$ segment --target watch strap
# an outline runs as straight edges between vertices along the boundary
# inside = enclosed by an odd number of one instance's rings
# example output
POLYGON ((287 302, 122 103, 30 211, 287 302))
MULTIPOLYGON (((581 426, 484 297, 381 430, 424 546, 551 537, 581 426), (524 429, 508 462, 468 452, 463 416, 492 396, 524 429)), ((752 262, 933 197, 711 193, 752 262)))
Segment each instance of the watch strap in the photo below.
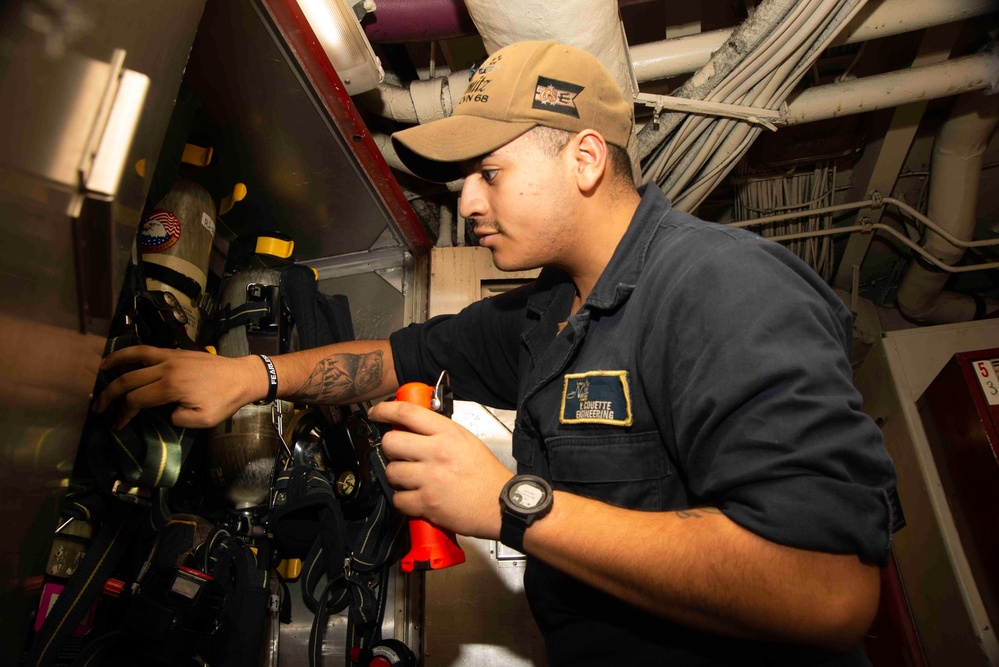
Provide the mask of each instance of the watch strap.
POLYGON ((500 535, 500 542, 506 546, 516 550, 524 554, 524 548, 523 544, 525 531, 527 526, 522 518, 511 514, 504 510, 502 517, 502 521, 500 535))

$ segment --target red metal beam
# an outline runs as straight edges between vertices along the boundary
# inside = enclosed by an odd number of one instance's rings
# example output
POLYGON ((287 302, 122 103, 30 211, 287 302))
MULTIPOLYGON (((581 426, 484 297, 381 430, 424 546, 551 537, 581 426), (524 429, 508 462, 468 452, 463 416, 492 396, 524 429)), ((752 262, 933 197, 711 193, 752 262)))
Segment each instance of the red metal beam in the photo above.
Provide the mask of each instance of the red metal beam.
POLYGON ((371 183, 393 218, 409 249, 416 257, 429 252, 433 244, 405 196, 326 54, 296 0, 260 0, 322 103, 332 118, 371 183))

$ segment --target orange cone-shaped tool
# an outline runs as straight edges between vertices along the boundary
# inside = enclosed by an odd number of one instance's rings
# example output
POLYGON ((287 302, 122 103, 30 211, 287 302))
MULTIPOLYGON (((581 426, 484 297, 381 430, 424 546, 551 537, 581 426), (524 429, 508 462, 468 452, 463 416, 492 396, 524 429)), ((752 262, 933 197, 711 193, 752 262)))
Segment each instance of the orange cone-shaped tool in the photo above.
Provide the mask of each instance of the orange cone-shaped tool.
MULTIPOLYGON (((404 572, 411 572, 415 570, 437 570, 465 562, 465 554, 457 542, 454 532, 444 530, 427 521, 419 519, 410 519, 409 524, 411 546, 410 551, 401 559, 401 567, 404 572)), ((443 398, 446 387, 442 384, 447 374, 443 374, 437 388, 421 383, 408 383, 400 387, 396 394, 396 400, 408 402, 430 409, 450 415, 450 401, 443 398)))

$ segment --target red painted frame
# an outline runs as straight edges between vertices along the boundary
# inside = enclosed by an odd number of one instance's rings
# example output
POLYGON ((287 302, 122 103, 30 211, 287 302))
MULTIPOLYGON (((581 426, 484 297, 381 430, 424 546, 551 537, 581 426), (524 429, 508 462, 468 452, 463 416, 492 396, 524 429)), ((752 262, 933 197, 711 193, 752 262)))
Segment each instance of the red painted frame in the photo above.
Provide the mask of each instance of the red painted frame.
POLYGON ((417 256, 428 253, 433 244, 405 196, 317 38, 296 0, 260 0, 324 106, 330 114, 361 167, 391 215, 411 252, 417 256))

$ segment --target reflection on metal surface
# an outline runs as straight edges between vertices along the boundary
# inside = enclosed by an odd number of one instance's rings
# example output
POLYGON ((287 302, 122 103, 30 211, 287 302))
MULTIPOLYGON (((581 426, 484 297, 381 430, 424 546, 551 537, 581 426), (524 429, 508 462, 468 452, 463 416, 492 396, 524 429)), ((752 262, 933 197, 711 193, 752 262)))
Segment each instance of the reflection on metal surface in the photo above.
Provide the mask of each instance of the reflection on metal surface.
MULTIPOLYGON (((503 546, 505 558, 500 562, 495 541, 462 537, 458 539, 468 558, 462 566, 428 573, 425 578, 426 594, 425 667, 444 667, 474 664, 478 667, 499 667, 542 666, 546 664, 543 640, 531 614, 523 589, 523 558, 503 546)), ((512 411, 489 410, 480 405, 464 401, 455 401, 453 419, 479 437, 508 468, 516 470, 511 448, 512 411)))
POLYGON ((107 201, 112 200, 117 192, 127 157, 149 86, 149 78, 142 74, 127 69, 121 75, 113 105, 94 157, 90 172, 85 184, 87 195, 97 197, 107 201))
POLYGON ((71 3, 12 0, 0 4, 0 215, 5 235, 0 248, 0 334, 5 342, 0 354, 0 398, 4 403, 4 437, 0 444, 0 519, 6 529, 0 547, 0 664, 16 664, 30 630, 30 619, 40 597, 41 580, 57 523, 58 505, 74 460, 107 331, 107 316, 119 287, 149 182, 123 167, 143 159, 153 165, 159 152, 204 0, 174 0, 169 3, 136 3, 123 0, 80 0, 71 3), (99 210, 70 201, 89 184, 103 195, 99 210), (121 69, 125 51, 131 72, 121 69), (97 335, 79 334, 81 324, 97 335), (72 221, 69 211, 80 212, 80 219, 72 221))
POLYGON ((402 247, 387 247, 341 255, 307 262, 309 266, 317 271, 319 280, 366 273, 386 269, 394 269, 402 267, 410 254, 402 247))
POLYGON ((0 503, 4 529, 3 547, 0 551, 0 597, 5 601, 0 616, 0 664, 14 658, 26 634, 26 626, 40 591, 40 582, 56 525, 56 507, 71 470, 104 342, 102 338, 36 322, 0 316, 0 335, 5 343, 0 350, 0 399, 4 406, 4 437, 0 446, 0 503))
POLYGON ((0 71, 4 72, 0 84, 0 99, 5 100, 0 127, 0 164, 44 179, 46 184, 68 190, 76 190, 80 180, 79 170, 88 142, 100 113, 101 103, 109 86, 112 67, 107 63, 71 54, 56 60, 44 56, 26 44, 0 41, 0 71))
MULTIPOLYGON (((373 184, 365 176, 337 124, 288 54, 281 35, 275 32, 259 5, 243 0, 220 0, 207 4, 201 28, 194 43, 185 81, 204 103, 204 120, 217 145, 225 147, 225 152, 216 155, 216 177, 221 184, 244 183, 248 195, 224 217, 234 236, 264 229, 279 229, 296 240, 296 259, 302 261, 368 251, 386 228, 398 228, 373 184)), ((397 230, 392 243, 402 248, 397 230)))
POLYGON ((274 460, 281 445, 279 435, 272 418, 272 408, 278 405, 284 414, 291 414, 293 406, 290 402, 278 401, 261 405, 253 404, 244 406, 228 419, 209 431, 206 456, 206 465, 210 479, 223 496, 238 509, 254 507, 267 500, 274 469, 274 460))

